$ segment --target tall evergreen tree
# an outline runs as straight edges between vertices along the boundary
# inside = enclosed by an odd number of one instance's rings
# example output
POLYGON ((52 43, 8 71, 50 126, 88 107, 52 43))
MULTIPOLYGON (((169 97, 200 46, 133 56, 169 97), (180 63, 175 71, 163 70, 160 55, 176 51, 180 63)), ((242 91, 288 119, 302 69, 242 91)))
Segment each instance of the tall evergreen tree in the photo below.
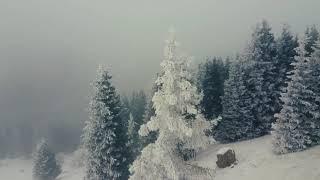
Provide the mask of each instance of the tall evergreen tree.
POLYGON ((310 73, 311 75, 310 88, 315 95, 314 102, 316 105, 318 114, 315 114, 312 121, 310 129, 310 138, 312 142, 312 145, 319 145, 320 143, 320 82, 320 39, 319 39, 314 46, 314 51, 311 56, 310 59, 310 73))
POLYGON ((213 119, 221 115, 222 111, 222 107, 221 98, 223 96, 224 92, 224 82, 227 78, 228 70, 228 65, 225 65, 225 64, 221 58, 213 58, 212 60, 208 60, 203 64, 199 66, 199 73, 198 77, 199 85, 198 85, 201 90, 203 94, 203 98, 200 104, 200 106, 204 115, 206 119, 213 119))
POLYGON ((252 132, 254 137, 262 136, 270 132, 272 122, 274 122, 274 117, 277 95, 275 88, 275 84, 277 77, 275 66, 276 60, 276 48, 275 43, 274 36, 269 25, 266 21, 262 21, 262 23, 258 25, 253 35, 251 44, 249 47, 247 56, 248 60, 248 65, 246 70, 248 74, 246 81, 246 87, 251 97, 251 105, 252 113, 255 119, 253 123, 253 127, 252 132))
POLYGON ((55 180, 57 176, 61 173, 61 167, 57 162, 55 156, 55 155, 50 149, 46 141, 43 138, 37 146, 36 150, 34 154, 33 165, 33 178, 36 180, 55 180))
POLYGON ((245 86, 244 77, 245 77, 245 73, 244 69, 245 65, 243 61, 232 62, 230 69, 229 75, 229 79, 225 83, 225 90, 222 102, 223 107, 222 120, 217 126, 214 131, 215 135, 215 139, 221 142, 232 142, 240 140, 252 138, 253 134, 251 133, 253 126, 254 118, 251 111, 250 101, 250 97, 245 86))
POLYGON ((241 58, 240 64, 234 66, 230 78, 226 83, 225 89, 226 93, 223 100, 223 117, 217 126, 215 136, 220 142, 230 142, 258 137, 269 133, 271 129, 271 124, 275 121, 274 114, 277 109, 277 98, 279 98, 278 92, 276 91, 277 79, 277 71, 276 67, 277 59, 276 43, 270 26, 266 21, 262 21, 262 23, 258 24, 252 36, 251 42, 245 54, 241 58), (245 115, 241 113, 245 111, 245 115))
POLYGON ((127 179, 129 174, 128 169, 128 152, 126 146, 128 142, 127 135, 127 129, 126 124, 121 117, 121 107, 120 98, 111 82, 111 77, 105 68, 99 67, 97 79, 93 84, 94 92, 90 105, 90 120, 86 122, 86 124, 83 137, 84 145, 87 151, 86 177, 88 180, 127 179))
POLYGON ((155 114, 148 123, 142 126, 139 132, 142 135, 146 135, 151 131, 159 131, 159 135, 155 143, 151 143, 142 150, 142 154, 134 162, 130 170, 134 174, 129 178, 132 180, 159 179, 179 179, 186 175, 192 175, 201 174, 206 171, 202 168, 187 164, 177 151, 177 144, 182 143, 185 148, 190 148, 197 151, 209 143, 204 131, 210 127, 209 123, 202 118, 198 112, 196 107, 199 103, 202 97, 197 93, 197 89, 192 83, 190 75, 188 58, 180 55, 176 53, 176 40, 173 38, 167 41, 167 45, 165 49, 165 57, 161 65, 163 69, 163 75, 158 78, 156 83, 162 87, 155 93, 152 100, 154 104, 155 114))
POLYGON ((277 58, 276 64, 275 64, 277 77, 275 90, 277 94, 275 109, 275 113, 279 113, 281 109, 281 102, 280 97, 282 92, 285 91, 286 85, 287 87, 287 82, 290 80, 288 75, 292 72, 293 68, 292 62, 293 64, 295 61, 295 56, 297 55, 295 50, 298 46, 298 38, 293 36, 289 29, 288 25, 284 25, 280 37, 276 40, 277 46, 277 58))
POLYGON ((292 80, 288 83, 287 91, 283 93, 281 99, 284 104, 279 114, 276 114, 277 121, 274 125, 273 138, 274 152, 281 153, 293 152, 302 150, 312 145, 312 137, 315 130, 319 133, 314 120, 319 118, 319 111, 318 101, 319 97, 313 90, 315 84, 311 84, 315 79, 319 80, 319 76, 314 78, 308 53, 305 49, 305 42, 301 41, 298 49, 297 50, 298 55, 296 59, 297 62, 294 65, 293 75, 289 78, 292 80))
POLYGON ((305 44, 306 56, 310 57, 311 55, 314 51, 314 46, 315 46, 317 41, 318 41, 320 35, 318 30, 317 29, 315 25, 312 26, 307 28, 305 32, 305 44))

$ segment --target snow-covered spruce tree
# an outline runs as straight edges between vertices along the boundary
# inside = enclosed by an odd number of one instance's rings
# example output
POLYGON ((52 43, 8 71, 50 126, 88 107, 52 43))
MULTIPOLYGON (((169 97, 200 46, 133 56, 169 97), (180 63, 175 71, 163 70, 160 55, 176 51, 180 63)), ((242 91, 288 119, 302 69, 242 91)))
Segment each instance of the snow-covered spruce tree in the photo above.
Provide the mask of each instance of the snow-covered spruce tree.
POLYGON ((277 79, 275 79, 276 81, 276 85, 275 89, 277 92, 278 97, 276 99, 276 108, 275 112, 278 113, 280 112, 282 104, 280 99, 281 93, 286 90, 285 89, 289 80, 289 76, 293 69, 293 65, 291 64, 295 62, 295 56, 297 55, 295 50, 298 46, 298 38, 293 36, 289 29, 289 25, 284 25, 280 36, 276 41, 277 45, 277 59, 275 67, 276 67, 277 79))
POLYGON ((34 154, 33 155, 33 179, 38 180, 55 180, 57 176, 61 173, 61 167, 57 162, 55 156, 55 155, 50 149, 47 144, 46 140, 42 139, 39 144, 37 144, 36 150, 34 154))
POLYGON ((311 55, 314 51, 314 47, 319 39, 320 38, 320 34, 315 25, 314 25, 310 27, 307 27, 307 28, 305 32, 305 44, 306 56, 308 57, 312 56, 311 55))
POLYGON ((312 71, 310 65, 310 59, 307 55, 307 52, 305 50, 305 44, 304 40, 299 42, 299 47, 297 50, 298 55, 296 58, 297 63, 294 63, 294 68, 292 76, 290 78, 291 80, 288 84, 286 92, 282 94, 281 100, 282 100, 284 104, 279 114, 275 115, 276 119, 276 123, 274 124, 273 139, 274 151, 277 153, 285 153, 299 151, 304 149, 312 145, 311 135, 313 131, 316 127, 314 123, 314 119, 319 119, 319 108, 317 104, 317 100, 319 97, 313 91, 310 87, 312 81, 314 77, 312 77, 312 71))
POLYGON ((119 96, 111 82, 111 77, 105 68, 100 66, 98 71, 97 80, 93 83, 94 93, 89 108, 90 118, 86 123, 83 136, 83 142, 87 152, 86 173, 86 179, 88 180, 127 179, 129 174, 128 169, 128 156, 127 145, 128 141, 127 136, 127 123, 121 117, 121 105, 119 96))
POLYGON ((254 117, 253 127, 247 136, 250 137, 258 137, 269 133, 271 129, 271 125, 275 120, 274 115, 276 108, 277 110, 276 104, 278 96, 278 93, 275 89, 275 84, 277 77, 275 66, 276 58, 276 49, 274 37, 273 33, 271 32, 271 28, 267 22, 263 21, 262 23, 258 25, 255 31, 252 36, 252 40, 250 45, 246 54, 247 61, 245 85, 251 97, 251 111, 254 117))
POLYGON ((223 142, 227 142, 255 138, 269 133, 271 129, 271 124, 275 121, 274 114, 277 108, 277 98, 279 98, 279 92, 276 91, 277 73, 275 66, 276 62, 276 44, 270 26, 266 21, 262 21, 262 23, 258 24, 252 36, 252 39, 245 53, 241 58, 240 73, 238 78, 241 78, 241 82, 232 82, 237 81, 235 77, 232 77, 226 85, 225 91, 228 91, 226 96, 224 96, 223 113, 224 119, 223 117, 216 128, 217 129, 216 138, 223 142), (241 107, 246 114, 245 115, 247 119, 242 119, 237 109, 237 101, 241 101, 241 107), (246 133, 239 133, 235 126, 231 125, 231 121, 235 121, 232 123, 237 123, 237 126, 245 128, 246 126, 246 133), (243 96, 237 97, 238 96, 233 97, 232 93, 236 93, 233 86, 241 86, 238 93, 243 96), (224 133, 223 131, 232 132, 234 129, 235 133, 224 133), (232 84, 234 83, 243 83, 241 84, 232 84), (230 128, 225 130, 222 128, 230 128))
POLYGON ((201 95, 198 94, 196 86, 192 84, 189 69, 189 57, 181 56, 176 52, 176 48, 177 42, 173 36, 167 43, 165 49, 164 59, 161 65, 163 73, 155 82, 162 87, 155 93, 152 100, 155 110, 155 114, 148 123, 142 126, 139 132, 142 136, 148 135, 152 131, 159 131, 158 139, 155 142, 148 145, 143 149, 141 155, 134 162, 130 170, 133 175, 129 178, 132 180, 166 179, 177 180, 185 176, 198 175, 205 175, 210 172, 209 170, 188 164, 180 155, 177 149, 178 144, 183 144, 183 147, 197 151, 209 144, 209 140, 205 135, 205 130, 210 129, 210 124, 199 113, 196 108, 201 99, 201 95))
POLYGON ((245 86, 244 81, 244 69, 245 63, 240 60, 231 64, 229 75, 229 79, 224 83, 225 90, 224 95, 222 99, 223 111, 222 116, 222 120, 220 121, 215 129, 215 139, 221 142, 232 142, 240 140, 252 138, 250 131, 252 131, 253 127, 254 118, 251 111, 250 101, 250 97, 245 86))
MULTIPOLYGON (((311 76, 310 89, 312 90, 315 95, 315 103, 317 108, 316 112, 320 113, 320 64, 320 38, 313 47, 314 51, 311 55, 310 60, 310 70, 311 76)), ((312 145, 319 145, 320 143, 320 114, 314 114, 313 121, 311 124, 310 131, 310 140, 312 141, 312 145)))

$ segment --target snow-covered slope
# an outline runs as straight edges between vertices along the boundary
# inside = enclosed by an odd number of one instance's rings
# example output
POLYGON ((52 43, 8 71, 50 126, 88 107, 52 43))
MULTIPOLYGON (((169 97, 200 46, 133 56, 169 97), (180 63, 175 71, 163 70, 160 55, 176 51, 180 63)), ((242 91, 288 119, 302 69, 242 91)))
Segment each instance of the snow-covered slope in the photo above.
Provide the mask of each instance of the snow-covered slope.
MULTIPOLYGON (((6 159, 4 160, 0 160, 0 180, 32 180, 32 161, 30 160, 14 159, 6 159)), ((62 172, 57 179, 58 180, 82 180, 84 175, 84 170, 80 168, 75 168, 72 163, 72 159, 71 158, 67 156, 63 156, 63 160, 64 162, 62 167, 63 171, 62 172)))
POLYGON ((209 149, 201 153, 194 162, 202 166, 216 169, 216 175, 214 180, 320 180, 320 146, 315 147, 305 151, 283 155, 275 155, 272 151, 271 140, 271 136, 266 136, 252 140, 229 144, 212 145, 209 149), (230 147, 234 149, 239 163, 232 168, 220 169, 216 167, 216 152, 223 147, 230 147))
POLYGON ((73 164, 73 159, 71 159, 75 156, 70 155, 72 156, 63 156, 64 162, 62 165, 62 173, 58 176, 57 180, 82 180, 84 176, 84 168, 76 167, 74 163, 73 164))
MULTIPOLYGON (((315 147, 305 151, 283 155, 276 155, 272 153, 271 146, 271 136, 265 136, 263 137, 252 140, 229 144, 223 144, 213 145, 205 151, 198 155, 197 160, 193 162, 202 166, 212 168, 216 170, 216 174, 213 180, 320 180, 320 146, 315 147), (223 169, 216 168, 216 152, 223 147, 230 147, 234 149, 236 153, 238 161, 238 164, 231 168, 231 167, 223 169)), ((13 160, 0 160, 0 179, 19 180, 32 180, 31 174, 32 162, 29 160, 21 160, 15 159, 13 160)), ((57 180, 79 180, 83 179, 84 171, 80 168, 75 168, 72 162, 71 156, 64 156, 63 171, 57 180)))
POLYGON ((0 161, 0 179, 7 180, 32 180, 32 169, 31 162, 30 160, 14 159, 6 159, 0 161))

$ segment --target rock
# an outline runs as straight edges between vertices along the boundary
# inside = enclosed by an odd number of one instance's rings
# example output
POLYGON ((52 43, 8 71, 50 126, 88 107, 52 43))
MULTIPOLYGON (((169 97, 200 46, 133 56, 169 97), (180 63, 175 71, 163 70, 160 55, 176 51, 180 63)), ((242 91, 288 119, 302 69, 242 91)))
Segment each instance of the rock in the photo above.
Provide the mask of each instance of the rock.
POLYGON ((233 149, 228 147, 223 147, 225 148, 221 148, 217 153, 217 159, 216 163, 219 168, 224 168, 232 165, 236 162, 236 158, 235 153, 233 149))

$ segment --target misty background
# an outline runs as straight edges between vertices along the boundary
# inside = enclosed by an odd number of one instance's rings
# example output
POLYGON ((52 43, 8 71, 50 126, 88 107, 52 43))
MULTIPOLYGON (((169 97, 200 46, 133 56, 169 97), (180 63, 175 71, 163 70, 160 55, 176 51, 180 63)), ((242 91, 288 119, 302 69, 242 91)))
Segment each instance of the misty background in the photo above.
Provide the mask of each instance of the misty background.
POLYGON ((158 72, 168 28, 174 26, 176 30, 178 39, 184 51, 195 57, 196 62, 202 61, 209 56, 232 56, 243 50, 257 22, 267 19, 277 36, 283 23, 290 24, 292 32, 302 33, 307 25, 320 24, 320 1, 316 0, 303 1, 299 0, 243 0, 239 1, 223 0, 204 0, 200 1, 188 0, 135 1, 85 0, 58 0, 54 1, 44 0, 0 0, 0 133, 11 134, 13 138, 18 139, 13 146, 19 147, 19 151, 28 151, 32 145, 27 142, 34 137, 52 135, 60 146, 55 146, 57 150, 72 150, 79 142, 79 136, 84 122, 88 117, 86 110, 89 101, 90 83, 95 79, 97 66, 102 63, 108 66, 113 76, 114 82, 120 93, 127 93, 141 89, 149 90, 157 72, 158 72), (29 133, 28 128, 36 129, 36 135, 29 133), (74 142, 74 144, 65 148, 67 142, 74 142))

